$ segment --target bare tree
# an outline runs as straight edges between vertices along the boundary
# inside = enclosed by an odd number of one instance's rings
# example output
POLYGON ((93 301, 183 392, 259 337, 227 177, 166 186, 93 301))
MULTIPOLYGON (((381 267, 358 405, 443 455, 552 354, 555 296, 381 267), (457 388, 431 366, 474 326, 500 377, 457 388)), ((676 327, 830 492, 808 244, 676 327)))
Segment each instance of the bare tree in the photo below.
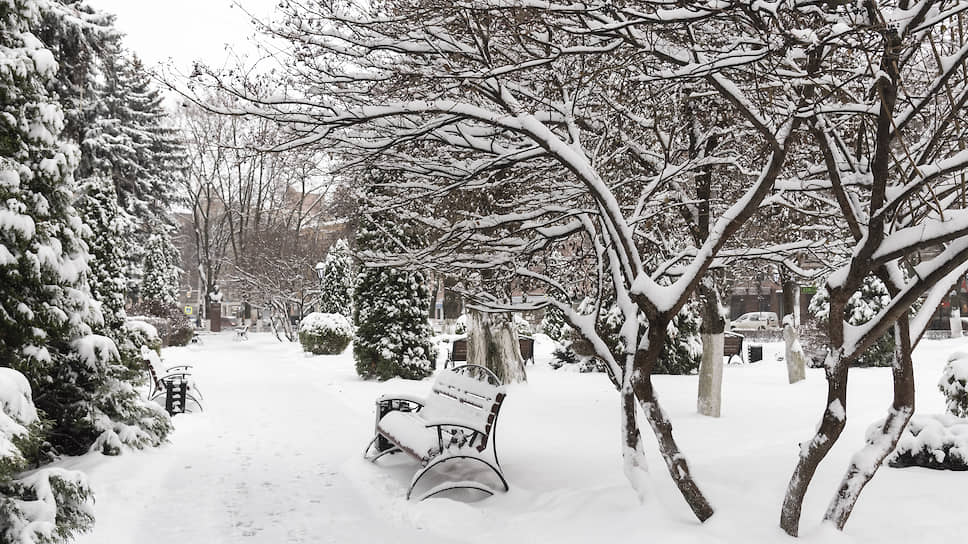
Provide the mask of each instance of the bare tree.
POLYGON ((743 248, 741 233, 758 211, 779 204, 797 207, 794 195, 807 195, 838 219, 856 244, 849 260, 832 277, 828 408, 816 437, 804 446, 782 510, 781 526, 796 535, 802 501, 816 467, 844 426, 847 362, 897 322, 900 348, 895 402, 882 439, 869 446, 877 463, 855 463, 827 514, 842 527, 859 492, 906 421, 912 401, 910 351, 926 319, 923 309, 909 322, 909 305, 927 293, 926 309, 964 268, 968 249, 956 178, 968 163, 968 154, 954 148, 965 136, 961 117, 966 99, 964 61, 968 51, 943 35, 966 7, 956 0, 899 3, 893 13, 868 0, 854 6, 810 2, 781 4, 701 2, 680 6, 662 2, 561 4, 523 0, 412 3, 391 1, 361 6, 317 0, 282 1, 283 23, 269 31, 293 43, 290 82, 300 91, 271 93, 209 73, 204 78, 245 101, 244 111, 290 127, 291 137, 279 148, 324 145, 341 154, 347 175, 362 169, 404 171, 404 178, 382 187, 371 213, 415 201, 438 203, 472 194, 498 194, 487 208, 466 210, 461 217, 413 216, 438 235, 422 247, 402 247, 386 261, 401 266, 430 266, 442 272, 488 270, 492 282, 527 280, 545 293, 528 304, 510 305, 479 297, 493 311, 556 306, 586 341, 621 388, 624 466, 632 484, 642 492, 644 463, 635 404, 654 431, 669 472, 696 516, 703 521, 714 513, 694 479, 650 378, 672 319, 715 269, 734 258, 768 258, 796 269, 796 254, 815 242, 762 240, 743 248), (895 301, 867 326, 848 329, 841 320, 846 299, 869 272, 889 282, 895 301), (600 307, 575 307, 583 295, 598 301, 615 299, 623 324, 619 349, 608 346, 601 335, 600 307), (947 243, 939 256, 915 267, 907 280, 901 259, 914 250, 947 243), (559 269, 579 260, 594 262, 593 275, 583 281, 564 281, 559 269), (721 107, 724 121, 695 111, 721 107), (571 256, 549 266, 547 255, 571 256), (687 94, 694 108, 681 106, 687 94))

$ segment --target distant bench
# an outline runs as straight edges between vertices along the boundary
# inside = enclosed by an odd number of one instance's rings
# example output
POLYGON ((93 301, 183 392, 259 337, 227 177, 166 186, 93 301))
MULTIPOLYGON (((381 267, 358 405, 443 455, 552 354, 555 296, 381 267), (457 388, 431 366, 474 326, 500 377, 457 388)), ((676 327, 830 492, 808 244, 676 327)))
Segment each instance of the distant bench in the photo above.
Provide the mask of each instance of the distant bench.
POLYGON ((738 357, 740 363, 744 363, 743 352, 743 348, 744 336, 740 334, 731 332, 724 332, 724 356, 728 357, 727 364, 731 364, 734 357, 738 357))
MULTIPOLYGON (((446 362, 444 368, 449 368, 454 366, 456 362, 467 362, 467 341, 465 337, 453 340, 451 349, 446 362)), ((525 365, 529 362, 534 363, 534 337, 519 335, 518 339, 520 352, 525 365)))

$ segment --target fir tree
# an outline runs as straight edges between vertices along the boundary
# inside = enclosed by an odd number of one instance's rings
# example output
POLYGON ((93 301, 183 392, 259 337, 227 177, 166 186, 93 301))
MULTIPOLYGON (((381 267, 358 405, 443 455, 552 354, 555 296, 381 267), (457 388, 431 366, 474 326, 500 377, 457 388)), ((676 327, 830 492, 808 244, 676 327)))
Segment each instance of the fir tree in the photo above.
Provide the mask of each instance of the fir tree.
POLYGON ((62 8, 56 4, 0 1, 0 51, 4 51, 0 68, 0 258, 0 365, 14 368, 27 376, 39 409, 49 421, 48 453, 83 454, 115 421, 113 417, 130 416, 130 421, 161 432, 152 439, 158 443, 167 431, 167 418, 156 417, 132 395, 132 389, 118 378, 126 373, 113 357, 95 357, 84 348, 96 339, 103 352, 115 349, 112 340, 92 335, 92 327, 103 326, 103 319, 90 294, 87 278, 90 255, 82 237, 85 228, 73 207, 76 149, 60 139, 65 117, 49 89, 58 65, 52 53, 35 37, 41 16, 55 17, 62 8))
MULTIPOLYGON (((354 352, 357 372, 364 378, 385 380, 394 377, 421 379, 431 374, 435 364, 437 351, 431 339, 432 331, 428 320, 429 292, 421 273, 393 267, 364 267, 359 274, 354 294, 356 334, 354 352)), ((390 249, 389 243, 392 238, 403 239, 405 235, 402 226, 383 220, 378 225, 372 217, 365 217, 361 222, 357 235, 358 248, 372 255, 390 249)))
POLYGON ((126 315, 124 310, 126 285, 124 273, 125 267, 125 232, 124 221, 118 206, 115 190, 110 180, 94 177, 86 180, 80 185, 75 205, 84 223, 91 230, 87 238, 92 257, 88 279, 93 297, 101 304, 101 311, 104 319, 103 330, 105 334, 122 329, 126 315))
POLYGON ((144 273, 141 284, 140 294, 145 303, 162 308, 167 308, 176 304, 177 298, 179 270, 177 266, 179 259, 177 251, 174 247, 169 236, 162 226, 157 228, 158 232, 150 237, 145 248, 144 273))
POLYGON ((348 317, 352 316, 353 277, 351 272, 352 258, 346 239, 339 239, 330 249, 323 263, 322 291, 319 300, 321 313, 338 313, 348 317))

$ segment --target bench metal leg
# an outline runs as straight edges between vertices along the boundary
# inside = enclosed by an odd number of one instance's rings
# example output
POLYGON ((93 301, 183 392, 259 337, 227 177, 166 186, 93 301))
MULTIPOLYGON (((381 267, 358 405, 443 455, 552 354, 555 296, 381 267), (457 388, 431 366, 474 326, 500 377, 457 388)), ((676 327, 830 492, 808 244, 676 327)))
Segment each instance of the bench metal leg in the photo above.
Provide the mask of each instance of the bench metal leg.
MULTIPOLYGON (((505 491, 509 491, 509 486, 498 465, 491 463, 485 459, 472 455, 456 454, 458 455, 442 455, 433 460, 415 474, 407 493, 407 499, 410 499, 414 489, 422 478, 434 468, 447 462, 454 460, 464 459, 477 461, 487 466, 500 479, 505 491)), ((431 495, 436 494, 448 489, 465 488, 473 488, 478 489, 485 484, 466 485, 466 482, 454 482, 445 485, 450 485, 441 489, 437 489, 443 486, 438 486, 432 489, 431 495)), ((426 495, 421 498, 422 500, 430 495, 426 495)))
POLYGON ((398 453, 402 451, 400 448, 394 445, 392 448, 378 452, 375 454, 371 455, 370 452, 374 445, 380 437, 378 433, 368 444, 364 450, 363 455, 365 459, 373 463, 374 463, 379 459, 386 455, 398 453))

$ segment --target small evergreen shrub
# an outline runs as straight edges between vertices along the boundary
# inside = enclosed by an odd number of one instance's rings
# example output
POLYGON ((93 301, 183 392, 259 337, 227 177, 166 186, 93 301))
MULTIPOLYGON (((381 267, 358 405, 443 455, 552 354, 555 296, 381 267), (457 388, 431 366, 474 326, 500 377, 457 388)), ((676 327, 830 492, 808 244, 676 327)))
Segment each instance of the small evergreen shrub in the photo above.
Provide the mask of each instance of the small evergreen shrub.
POLYGON ((938 385, 941 392, 945 395, 947 412, 953 416, 961 418, 968 418, 968 353, 956 352, 949 357, 949 361, 944 369, 938 385))
MULTIPOLYGON (((860 289, 851 296, 847 303, 845 311, 845 319, 848 324, 858 326, 868 322, 882 309, 889 304, 891 299, 883 282, 874 276, 868 276, 864 281, 860 289)), ((884 367, 893 365, 895 344, 893 329, 891 329, 853 362, 851 366, 868 367, 884 367)), ((829 296, 825 288, 821 287, 810 301, 809 313, 815 318, 819 331, 826 331, 829 314, 829 296)), ((827 345, 827 337, 825 333, 817 339, 827 345)), ((809 347, 807 352, 813 360, 816 355, 810 351, 816 347, 809 347)))
POLYGON ((183 346, 189 343, 194 333, 194 327, 190 319, 184 313, 180 307, 175 304, 166 303, 153 300, 144 300, 132 308, 132 314, 142 316, 148 316, 154 319, 142 320, 154 324, 164 346, 183 346))
POLYGON ((467 322, 468 318, 467 314, 463 314, 454 322, 454 333, 459 335, 463 335, 467 334, 467 328, 468 330, 467 322))
POLYGON ((542 333, 559 343, 567 339, 570 334, 571 329, 565 320, 563 313, 556 307, 548 306, 545 311, 545 314, 541 322, 539 327, 542 333))
POLYGON ((0 542, 65 542, 75 534, 89 530, 93 522, 93 496, 83 473, 57 468, 47 468, 27 472, 29 460, 37 457, 46 430, 31 399, 31 392, 26 377, 12 369, 0 367, 0 542))
POLYGON ((532 325, 523 317, 519 314, 515 313, 513 316, 513 323, 517 333, 520 336, 530 336, 534 333, 532 325))
POLYGON ((304 317, 300 323, 298 335, 304 350, 317 355, 335 355, 343 352, 353 338, 353 330, 349 322, 342 314, 314 312, 304 317))
MULTIPOLYGON (((899 440, 896 451, 888 460, 889 465, 893 467, 917 466, 935 469, 963 471, 968 469, 968 419, 956 417, 948 414, 916 416, 912 417, 907 427, 899 440)), ((880 433, 880 422, 872 426, 868 433, 880 433)))

